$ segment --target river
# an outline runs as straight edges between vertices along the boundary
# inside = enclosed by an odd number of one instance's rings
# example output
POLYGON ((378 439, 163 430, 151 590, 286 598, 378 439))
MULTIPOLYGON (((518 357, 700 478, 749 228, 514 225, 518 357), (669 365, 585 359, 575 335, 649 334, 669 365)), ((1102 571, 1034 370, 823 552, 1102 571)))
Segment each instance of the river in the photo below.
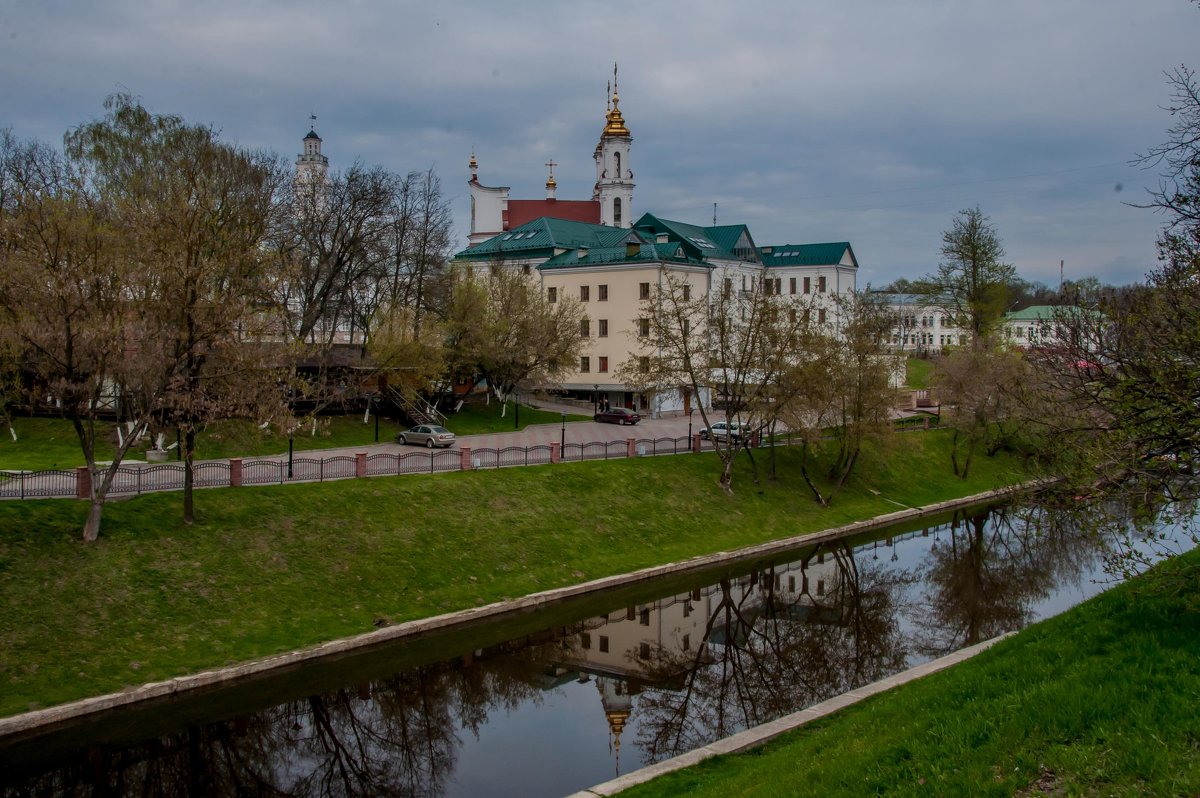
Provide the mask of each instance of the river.
POLYGON ((565 607, 291 669, 250 682, 115 711, 39 735, 0 743, 0 795, 251 795, 560 796, 720 739, 933 658, 1061 612, 1113 583, 1103 565, 1114 539, 1083 522, 1089 512, 979 508, 965 513, 795 551, 766 562, 589 597, 565 607))

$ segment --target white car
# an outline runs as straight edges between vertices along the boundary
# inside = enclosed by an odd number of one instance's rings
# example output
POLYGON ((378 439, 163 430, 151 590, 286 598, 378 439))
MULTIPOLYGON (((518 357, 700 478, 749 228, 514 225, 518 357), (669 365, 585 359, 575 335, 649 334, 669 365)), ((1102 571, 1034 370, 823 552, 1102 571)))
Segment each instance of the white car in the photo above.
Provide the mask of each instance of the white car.
POLYGON ((742 425, 737 422, 728 422, 723 420, 714 423, 708 429, 702 429, 699 433, 702 439, 710 439, 716 442, 731 439, 736 443, 740 441, 744 433, 742 425))

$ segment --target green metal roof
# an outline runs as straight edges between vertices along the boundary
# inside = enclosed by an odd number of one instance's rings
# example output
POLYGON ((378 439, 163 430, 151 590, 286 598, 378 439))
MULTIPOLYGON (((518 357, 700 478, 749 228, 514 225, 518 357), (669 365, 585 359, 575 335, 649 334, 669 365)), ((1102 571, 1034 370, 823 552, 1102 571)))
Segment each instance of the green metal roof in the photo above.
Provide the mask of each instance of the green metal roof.
POLYGON ((703 261, 688 256, 686 249, 679 242, 659 243, 643 243, 633 255, 629 254, 626 246, 577 249, 558 255, 539 265, 538 270, 547 270, 610 264, 658 262, 689 263, 704 265, 703 261))
POLYGON ((849 242, 828 242, 830 243, 791 245, 775 245, 758 248, 758 252, 764 266, 831 266, 840 264, 845 254, 849 250, 852 263, 857 267, 857 261, 849 242))
POLYGON ((1008 321, 1025 322, 1047 320, 1051 320, 1055 318, 1057 313, 1065 313, 1075 309, 1074 308, 1050 306, 1044 305, 1035 305, 1016 311, 1006 313, 1004 318, 1008 321))
POLYGON ((595 248, 611 247, 623 243, 632 232, 627 229, 547 217, 541 217, 460 252, 454 258, 460 260, 489 260, 506 257, 552 257, 556 250, 584 247, 595 248))

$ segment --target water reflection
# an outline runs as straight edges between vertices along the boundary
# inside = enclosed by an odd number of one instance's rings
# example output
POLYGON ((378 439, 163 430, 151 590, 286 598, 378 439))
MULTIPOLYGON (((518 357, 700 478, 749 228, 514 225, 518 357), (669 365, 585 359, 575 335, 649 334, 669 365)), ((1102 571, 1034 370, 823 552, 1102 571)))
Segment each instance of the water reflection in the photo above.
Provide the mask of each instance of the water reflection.
POLYGON ((844 541, 798 551, 793 562, 763 564, 746 574, 718 574, 697 587, 651 601, 638 601, 540 633, 389 675, 200 725, 122 747, 91 743, 49 763, 12 763, 0 749, 4 796, 61 795, 443 796, 478 791, 483 783, 491 794, 564 794, 649 762, 665 759, 897 672, 908 665, 1022 626, 1046 614, 1068 587, 1090 593, 1107 540, 1077 508, 1046 507, 955 517, 944 525, 875 540, 844 541), (552 733, 580 745, 569 757, 540 757, 535 749, 524 754, 546 781, 509 784, 495 776, 496 762, 481 752, 480 735, 511 734, 536 724, 545 703, 580 702, 584 708, 552 733), (581 717, 604 726, 605 749, 586 751, 595 731, 581 717))

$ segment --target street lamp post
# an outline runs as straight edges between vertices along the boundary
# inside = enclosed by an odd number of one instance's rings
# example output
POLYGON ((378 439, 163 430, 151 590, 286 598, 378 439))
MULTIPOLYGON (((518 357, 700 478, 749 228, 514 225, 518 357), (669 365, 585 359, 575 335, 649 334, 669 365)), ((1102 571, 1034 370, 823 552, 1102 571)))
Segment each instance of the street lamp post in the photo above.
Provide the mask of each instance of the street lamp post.
POLYGON ((292 432, 289 432, 288 468, 287 475, 289 480, 293 478, 293 457, 294 437, 292 432))
POLYGON ((560 453, 565 449, 565 427, 566 411, 561 411, 561 423, 560 446, 560 453))
POLYGON ((594 411, 594 414, 598 413, 599 403, 598 384, 594 384, 593 387, 594 411))
POLYGON ((692 415, 694 411, 691 407, 688 411, 689 425, 688 440, 691 441, 692 437, 692 415))

